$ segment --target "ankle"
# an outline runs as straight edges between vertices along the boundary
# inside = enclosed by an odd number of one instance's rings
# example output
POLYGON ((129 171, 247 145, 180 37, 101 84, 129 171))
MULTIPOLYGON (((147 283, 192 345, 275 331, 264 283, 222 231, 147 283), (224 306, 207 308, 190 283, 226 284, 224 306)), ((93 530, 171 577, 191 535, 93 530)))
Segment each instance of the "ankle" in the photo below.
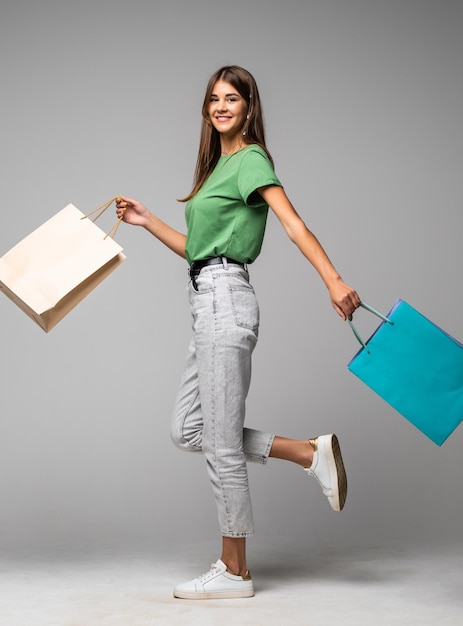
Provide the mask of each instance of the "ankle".
POLYGON ((303 453, 301 457, 301 461, 299 464, 306 469, 310 468, 313 462, 315 449, 311 439, 300 442, 304 444, 303 449, 303 453))
POLYGON ((228 573, 238 576, 244 576, 247 570, 246 565, 246 537, 222 537, 222 553, 221 560, 226 565, 228 573))
POLYGON ((310 467, 313 459, 314 449, 309 440, 300 440, 284 438, 277 435, 274 439, 269 456, 275 458, 290 461, 305 468, 310 467))
POLYGON ((227 566, 227 572, 231 574, 236 576, 240 576, 244 577, 247 573, 246 563, 239 563, 238 561, 234 561, 225 557, 222 557, 222 562, 227 566))

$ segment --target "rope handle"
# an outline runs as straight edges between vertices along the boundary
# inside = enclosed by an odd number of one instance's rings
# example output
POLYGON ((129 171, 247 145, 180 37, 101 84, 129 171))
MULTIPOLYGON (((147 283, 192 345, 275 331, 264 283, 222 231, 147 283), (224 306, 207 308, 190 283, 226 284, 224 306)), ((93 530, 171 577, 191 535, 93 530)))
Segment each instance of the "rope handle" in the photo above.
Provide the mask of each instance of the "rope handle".
MULTIPOLYGON (((360 302, 360 306, 378 317, 388 324, 394 325, 394 322, 379 312, 369 305, 364 302, 360 302)), ((352 321, 346 318, 356 338, 362 347, 370 354, 370 352, 366 344, 355 327, 352 321)))
MULTIPOLYGON (((81 217, 81 220, 88 218, 96 213, 98 213, 92 220, 92 222, 96 222, 97 219, 110 207, 112 203, 119 199, 122 196, 117 196, 112 198, 98 207, 92 211, 81 217)), ((109 236, 113 239, 121 222, 123 218, 123 214, 108 231, 105 235, 104 240, 109 236)), ((124 214, 126 209, 123 208, 124 214)))

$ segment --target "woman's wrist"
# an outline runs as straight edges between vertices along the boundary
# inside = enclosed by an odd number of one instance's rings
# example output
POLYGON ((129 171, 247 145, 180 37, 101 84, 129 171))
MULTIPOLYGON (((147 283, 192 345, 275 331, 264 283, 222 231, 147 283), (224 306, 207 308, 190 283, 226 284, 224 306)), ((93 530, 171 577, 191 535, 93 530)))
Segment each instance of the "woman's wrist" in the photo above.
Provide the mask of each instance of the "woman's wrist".
POLYGON ((140 216, 142 221, 140 225, 147 230, 148 230, 153 233, 153 228, 156 227, 154 223, 156 219, 154 215, 147 209, 146 208, 146 213, 140 216))
POLYGON ((322 280, 326 287, 329 291, 334 288, 342 282, 342 278, 341 277, 334 267, 330 263, 330 267, 324 268, 324 272, 319 270, 319 274, 322 280))
POLYGON ((343 282, 342 277, 338 274, 337 273, 334 275, 329 277, 324 280, 325 284, 329 290, 343 282))

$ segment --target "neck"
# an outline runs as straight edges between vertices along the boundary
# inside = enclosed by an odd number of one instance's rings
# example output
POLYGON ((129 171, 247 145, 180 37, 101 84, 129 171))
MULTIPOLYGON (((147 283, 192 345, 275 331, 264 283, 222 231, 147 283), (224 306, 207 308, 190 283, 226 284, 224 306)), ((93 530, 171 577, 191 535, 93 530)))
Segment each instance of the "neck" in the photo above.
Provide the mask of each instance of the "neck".
POLYGON ((221 142, 221 155, 227 155, 232 154, 238 151, 246 145, 241 137, 237 140, 228 141, 222 137, 221 142))

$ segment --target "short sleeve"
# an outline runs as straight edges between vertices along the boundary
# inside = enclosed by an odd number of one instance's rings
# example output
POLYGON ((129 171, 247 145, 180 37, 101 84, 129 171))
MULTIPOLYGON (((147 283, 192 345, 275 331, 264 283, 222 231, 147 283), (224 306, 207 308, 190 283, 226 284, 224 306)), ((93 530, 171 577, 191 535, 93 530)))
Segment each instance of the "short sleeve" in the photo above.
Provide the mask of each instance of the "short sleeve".
POLYGON ((256 206, 265 205, 263 199, 255 191, 263 186, 272 185, 283 186, 275 174, 273 166, 268 157, 260 147, 255 148, 248 149, 241 162, 238 178, 238 186, 240 194, 244 202, 250 206, 256 206))

